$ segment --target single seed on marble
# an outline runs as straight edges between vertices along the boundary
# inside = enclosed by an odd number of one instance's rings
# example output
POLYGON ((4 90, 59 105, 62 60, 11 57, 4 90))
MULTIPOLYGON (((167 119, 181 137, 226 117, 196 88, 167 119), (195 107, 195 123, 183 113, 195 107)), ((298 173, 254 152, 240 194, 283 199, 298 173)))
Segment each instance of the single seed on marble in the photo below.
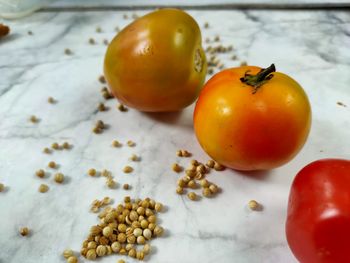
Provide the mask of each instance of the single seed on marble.
POLYGON ((185 181, 181 178, 177 181, 177 184, 178 186, 183 188, 184 187, 187 185, 185 181))
POLYGON ((92 131, 96 134, 98 134, 102 133, 102 129, 98 127, 94 127, 92 131))
POLYGON ((161 212, 163 208, 163 204, 158 202, 155 204, 155 209, 157 212, 161 212))
POLYGON ((125 204, 126 203, 130 203, 131 201, 131 197, 129 196, 125 196, 124 199, 125 204))
POLYGON ((109 188, 114 188, 116 184, 116 182, 112 179, 107 179, 106 184, 109 188))
POLYGON ((137 255, 136 249, 133 248, 128 252, 128 256, 134 258, 136 258, 136 253, 137 255))
POLYGON ((67 249, 63 251, 63 257, 67 259, 72 256, 74 256, 74 254, 73 250, 69 249, 67 249))
POLYGON ((200 185, 204 188, 209 187, 210 184, 208 180, 207 179, 204 179, 200 180, 200 185))
POLYGON ((136 154, 132 154, 130 158, 128 158, 132 161, 138 161, 139 159, 139 158, 136 154))
POLYGON ((98 80, 99 80, 100 83, 105 84, 106 82, 106 80, 104 76, 102 75, 100 75, 98 80))
POLYGON ((39 120, 35 115, 30 116, 30 119, 29 119, 32 123, 36 123, 40 121, 39 120))
POLYGON ((127 252, 125 248, 123 246, 119 252, 120 255, 127 255, 127 252))
POLYGON ((88 249, 85 247, 84 247, 80 250, 80 254, 84 257, 86 258, 87 253, 88 249))
POLYGON ((113 140, 112 142, 112 146, 115 147, 120 147, 123 145, 117 140, 113 140))
POLYGON ((131 140, 129 140, 128 139, 127 144, 129 147, 133 147, 137 144, 131 140))
POLYGON ((102 120, 98 120, 96 123, 96 127, 100 128, 101 129, 105 129, 106 127, 106 126, 102 120))
POLYGON ((185 183, 187 187, 188 182, 191 180, 191 177, 190 177, 186 175, 187 176, 182 177, 182 179, 185 183))
POLYGON ((172 170, 177 173, 181 172, 183 169, 179 164, 175 163, 173 164, 172 165, 172 170))
POLYGON ((128 19, 128 15, 127 14, 123 14, 123 18, 126 19, 128 19))
POLYGON ((213 194, 212 193, 208 187, 204 187, 202 191, 202 195, 205 197, 209 197, 213 194))
POLYGON ((20 234, 23 236, 27 236, 29 234, 29 230, 28 227, 24 227, 20 229, 20 234))
POLYGON ((242 61, 240 64, 240 66, 247 66, 247 62, 246 61, 242 61))
POLYGON ((64 175, 61 173, 56 173, 54 177, 55 182, 59 183, 63 183, 64 179, 64 175))
POLYGON ((95 260, 97 256, 96 254, 96 250, 94 249, 89 249, 86 254, 86 258, 89 260, 95 260))
POLYGON ((126 173, 131 173, 133 170, 134 169, 130 166, 126 166, 123 168, 123 172, 126 173))
POLYGON ((29 30, 27 33, 29 35, 33 35, 33 32, 29 30))
POLYGON ((51 150, 47 147, 46 146, 43 150, 43 153, 48 154, 52 153, 51 152, 51 150))
POLYGON ((95 44, 95 40, 93 38, 89 38, 89 44, 94 45, 95 44))
POLYGON ((52 97, 48 97, 48 103, 53 104, 57 101, 52 97))
POLYGON ((156 225, 153 231, 154 234, 159 237, 160 236, 163 234, 164 230, 161 226, 156 225))
POLYGON ((101 33, 102 31, 101 27, 97 26, 99 27, 96 27, 96 31, 97 33, 101 33))
POLYGON ((48 163, 48 167, 53 169, 57 168, 57 164, 53 161, 51 161, 48 163))
POLYGON ((121 259, 120 260, 119 259, 117 263, 125 263, 125 261, 121 259))
POLYGON ((256 211, 260 209, 261 207, 259 203, 255 200, 250 200, 248 203, 248 207, 252 210, 256 211))
POLYGON ((220 41, 220 37, 217 35, 216 37, 215 35, 214 41, 216 42, 220 41))
POLYGON ((45 171, 42 169, 36 171, 36 176, 41 177, 39 178, 44 178, 45 176, 45 171))
POLYGON ((206 166, 210 168, 214 168, 215 162, 214 160, 208 160, 206 164, 206 166))
POLYGON ((215 162, 214 166, 214 170, 218 171, 222 171, 226 168, 225 167, 217 162, 215 162))
POLYGON ((187 195, 190 200, 194 201, 198 198, 197 197, 196 193, 192 192, 189 192, 187 195))
POLYGON ((217 185, 213 184, 210 184, 209 189, 210 190, 212 194, 216 194, 219 190, 217 185))
POLYGON ((57 142, 53 142, 55 143, 52 143, 51 148, 55 150, 59 150, 60 148, 59 144, 57 142))
POLYGON ((206 22, 205 21, 204 28, 209 28, 209 24, 210 23, 206 22))
POLYGON ((94 168, 90 168, 88 171, 88 175, 93 177, 94 176, 97 174, 96 170, 94 168))
POLYGON ((62 145, 62 148, 67 150, 68 149, 72 148, 71 147, 71 146, 68 142, 64 142, 62 145))
POLYGON ((103 40, 104 45, 108 45, 109 43, 110 42, 106 39, 103 40))
POLYGON ((182 150, 178 150, 177 149, 176 154, 178 157, 182 157, 182 150))
POLYGON ((104 99, 108 100, 113 98, 113 96, 107 89, 103 91, 102 90, 102 95, 104 99))
POLYGON ((72 55, 72 51, 68 48, 67 47, 64 51, 65 55, 72 55))
POLYGON ((191 153, 186 150, 182 150, 182 156, 185 157, 190 157, 191 155, 191 153))
POLYGON ((148 241, 149 240, 152 238, 152 231, 151 230, 147 228, 148 229, 144 229, 143 232, 144 239, 145 237, 148 241))
POLYGON ((123 187, 124 190, 128 190, 130 188, 129 184, 124 184, 123 187))
POLYGON ((231 60, 237 60, 237 56, 236 55, 232 55, 231 58, 231 60))
POLYGON ((0 183, 0 192, 3 192, 5 188, 4 184, 2 183, 0 183))
POLYGON ((77 263, 78 261, 77 257, 76 256, 72 256, 67 259, 67 263, 77 263))
POLYGON ((103 104, 105 103, 99 103, 98 107, 98 111, 103 112, 103 111, 107 111, 107 107, 103 104))
POLYGON ((49 187, 45 184, 41 184, 39 187, 38 191, 41 193, 46 193, 49 189, 49 187))
POLYGON ((193 161, 192 159, 190 163, 192 164, 190 165, 197 166, 199 165, 199 162, 197 160, 193 159, 193 161))
POLYGON ((150 253, 151 249, 151 248, 150 244, 145 244, 142 250, 146 256, 147 255, 150 253))

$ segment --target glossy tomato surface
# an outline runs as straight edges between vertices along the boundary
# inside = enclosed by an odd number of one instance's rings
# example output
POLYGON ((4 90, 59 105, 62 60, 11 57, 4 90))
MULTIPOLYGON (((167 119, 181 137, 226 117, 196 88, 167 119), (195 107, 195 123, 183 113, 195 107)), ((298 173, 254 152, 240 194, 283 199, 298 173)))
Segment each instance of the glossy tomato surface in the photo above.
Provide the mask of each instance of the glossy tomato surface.
POLYGON ((113 40, 110 44, 105 55, 104 68, 105 77, 112 92, 122 103, 142 111, 156 112, 163 111, 174 111, 179 110, 189 105, 197 98, 205 79, 206 71, 206 57, 201 45, 201 34, 199 26, 193 18, 185 12, 177 9, 162 9, 148 14, 136 20, 123 29, 113 40))
POLYGON ((273 72, 261 84, 257 89, 240 80, 248 73, 254 75, 258 74, 263 69, 252 66, 245 66, 225 70, 213 76, 205 85, 196 104, 194 115, 194 124, 195 132, 201 146, 215 160, 230 168, 241 170, 259 170, 275 168, 289 161, 300 151, 306 140, 310 129, 311 117, 311 109, 307 96, 302 88, 295 80, 280 72, 273 72))
POLYGON ((289 246, 297 259, 302 263, 343 263, 350 262, 350 253, 349 253, 350 241, 350 161, 346 160, 332 159, 325 159, 311 163, 301 170, 296 176, 292 185, 289 200, 286 227, 286 234, 289 246))

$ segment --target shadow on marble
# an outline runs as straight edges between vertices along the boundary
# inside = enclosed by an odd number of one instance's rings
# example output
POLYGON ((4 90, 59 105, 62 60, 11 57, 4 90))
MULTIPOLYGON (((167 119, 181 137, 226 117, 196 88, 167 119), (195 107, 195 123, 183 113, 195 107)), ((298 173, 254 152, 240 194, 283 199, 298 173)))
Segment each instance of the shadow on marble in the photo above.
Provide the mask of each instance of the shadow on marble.
POLYGON ((143 115, 152 119, 158 121, 169 124, 177 124, 177 122, 180 118, 183 113, 183 111, 178 111, 176 112, 154 112, 156 113, 150 112, 142 112, 142 116, 143 115))
POLYGON ((6 42, 10 42, 15 40, 21 37, 21 34, 15 33, 11 33, 10 31, 10 34, 2 39, 1 38, 0 44, 5 44, 6 42))
POLYGON ((268 178, 271 174, 271 170, 267 170, 249 171, 242 171, 234 170, 237 174, 243 176, 248 177, 252 179, 259 180, 267 180, 268 178))

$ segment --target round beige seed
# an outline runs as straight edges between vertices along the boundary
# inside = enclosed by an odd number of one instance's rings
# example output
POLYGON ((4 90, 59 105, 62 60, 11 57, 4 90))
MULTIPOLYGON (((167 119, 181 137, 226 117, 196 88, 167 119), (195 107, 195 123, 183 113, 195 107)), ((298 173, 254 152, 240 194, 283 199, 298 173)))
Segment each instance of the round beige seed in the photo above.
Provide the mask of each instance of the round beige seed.
POLYGON ((117 237, 118 242, 123 243, 127 242, 126 241, 126 237, 125 233, 119 233, 117 237))
POLYGON ((20 234, 23 236, 27 236, 29 234, 29 230, 28 227, 24 227, 20 229, 20 234))
POLYGON ((131 140, 129 140, 128 139, 127 144, 129 147, 133 147, 137 144, 131 140))
POLYGON ((78 261, 77 257, 73 256, 72 256, 67 259, 67 263, 77 263, 78 261))
POLYGON ((135 228, 133 232, 134 236, 137 237, 141 236, 143 232, 141 228, 135 228))
POLYGON ((172 170, 177 173, 178 173, 182 171, 182 167, 178 164, 177 163, 173 163, 172 166, 172 170))
POLYGON ((144 252, 142 251, 137 251, 136 258, 139 260, 143 260, 144 258, 144 252))
POLYGON ((116 253, 118 253, 119 252, 121 248, 121 244, 118 242, 113 242, 111 246, 112 251, 116 253))
POLYGON ((155 223, 156 221, 156 216, 154 215, 150 215, 148 218, 148 222, 151 223, 155 223))
POLYGON ((150 240, 152 236, 152 231, 149 229, 144 229, 143 232, 143 236, 148 240, 150 240))
POLYGON ((204 187, 202 191, 203 196, 208 197, 210 197, 212 193, 211 192, 209 188, 208 187, 204 187))
POLYGON ((181 187, 179 185, 176 189, 176 193, 180 195, 184 193, 184 189, 181 187))
POLYGON ((89 249, 86 254, 86 258, 89 260, 95 260, 97 256, 96 253, 95 249, 89 249))
POLYGON ((49 187, 45 184, 41 184, 39 187, 38 191, 41 193, 46 193, 49 189, 49 187))
POLYGON ((49 167, 53 169, 57 167, 57 165, 54 161, 50 161, 48 164, 48 168, 49 167))
POLYGON ((117 226, 119 232, 124 233, 126 232, 127 226, 124 224, 119 224, 118 227, 117 226))
POLYGON ((55 142, 51 144, 51 148, 55 150, 59 150, 60 148, 59 144, 56 142, 55 142))
POLYGON ((131 173, 133 170, 134 169, 130 166, 126 166, 123 168, 123 172, 126 173, 131 173))
POLYGON ((128 190, 130 188, 129 184, 124 184, 123 187, 124 190, 128 190))
POLYGON ((208 160, 206 164, 209 168, 214 168, 215 162, 214 160, 208 160))
POLYGON ((92 168, 88 170, 88 175, 91 176, 95 176, 97 172, 96 171, 94 168, 92 168))
POLYGON ((104 227, 102 232, 105 237, 108 237, 112 235, 113 233, 113 229, 109 226, 105 227, 104 227))
POLYGON ((156 225, 153 231, 153 233, 157 236, 161 236, 163 234, 164 230, 162 227, 157 225, 157 227, 156 225))
POLYGON ((59 183, 63 183, 64 179, 64 175, 61 173, 56 173, 54 177, 55 182, 59 183))
POLYGON ((142 221, 141 219, 140 225, 141 223, 141 227, 144 229, 147 228, 149 223, 148 222, 147 220, 143 219, 142 221))
POLYGON ((196 193, 192 192, 189 192, 187 195, 189 199, 193 201, 197 200, 197 196, 196 193))
POLYGON ((74 256, 74 252, 70 249, 67 249, 63 251, 63 257, 67 259, 72 256, 74 256))
POLYGON ((218 188, 217 185, 214 184, 210 184, 209 188, 212 193, 215 194, 220 190, 218 188))
POLYGON ((97 256, 103 257, 101 256, 103 256, 107 253, 107 249, 106 246, 102 245, 100 245, 96 248, 96 252, 97 256))
POLYGON ((87 246, 87 249, 95 249, 97 246, 96 242, 94 241, 90 241, 87 246))
POLYGON ((148 230, 149 228, 152 232, 154 230, 156 226, 155 223, 151 223, 148 225, 148 230))
POLYGON ((6 189, 5 188, 4 184, 0 183, 0 192, 2 192, 6 189))
POLYGON ((43 150, 44 153, 49 154, 51 153, 51 150, 47 147, 46 146, 43 150))
POLYGON ((138 236, 137 239, 137 244, 141 244, 142 245, 146 243, 145 237, 143 236, 138 236))
POLYGON ((183 188, 184 187, 185 187, 187 183, 186 183, 184 179, 179 179, 177 183, 178 186, 183 188))
POLYGON ((192 189, 196 189, 197 188, 197 184, 194 180, 190 180, 187 185, 188 187, 192 189))
POLYGON ((121 147, 122 146, 120 142, 117 140, 113 140, 112 142, 112 146, 115 147, 121 147))
POLYGON ((151 250, 151 246, 149 244, 145 244, 142 250, 146 256, 147 255, 149 254, 151 250))
POLYGON ((117 263, 125 263, 125 261, 121 259, 120 260, 119 259, 117 263))
POLYGON ((136 251, 137 250, 133 248, 128 252, 128 256, 134 258, 135 258, 137 253, 136 251))
POLYGON ((253 200, 250 200, 248 203, 248 207, 252 210, 257 211, 255 210, 259 210, 260 206, 260 205, 257 201, 253 200))
POLYGON ((45 176, 45 171, 43 169, 39 169, 41 170, 36 171, 36 176, 41 177, 39 178, 44 178, 45 176))
POLYGON ((215 170, 218 171, 222 171, 226 168, 225 167, 217 162, 215 162, 214 167, 215 170))
POLYGON ((200 181, 200 185, 204 188, 210 187, 209 186, 210 184, 208 180, 204 179, 203 179, 201 180, 200 181))
POLYGON ((138 161, 139 159, 139 158, 136 154, 132 154, 130 158, 129 159, 129 160, 134 161, 138 161))

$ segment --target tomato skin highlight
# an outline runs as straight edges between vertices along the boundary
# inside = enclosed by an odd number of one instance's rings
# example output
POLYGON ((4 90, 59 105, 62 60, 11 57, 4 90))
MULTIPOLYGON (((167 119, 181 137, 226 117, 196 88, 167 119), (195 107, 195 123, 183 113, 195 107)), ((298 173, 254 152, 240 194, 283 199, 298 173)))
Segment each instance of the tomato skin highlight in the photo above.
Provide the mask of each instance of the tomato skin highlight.
POLYGON ((311 122, 311 109, 307 96, 299 84, 291 78, 281 72, 273 72, 273 76, 254 93, 252 87, 240 81, 247 71, 256 75, 262 68, 251 66, 238 67, 222 71, 212 77, 205 85, 196 104, 194 115, 194 127, 197 138, 203 149, 215 160, 228 167, 239 170, 260 170, 271 169, 282 165, 292 159, 300 150, 304 144, 309 133, 311 122))
POLYGON ((350 161, 338 159, 324 159, 313 162, 302 169, 296 176, 291 187, 288 206, 286 225, 286 235, 289 246, 297 259, 302 263, 343 263, 350 262, 350 255, 349 251, 350 243, 350 161))
POLYGON ((134 21, 117 34, 108 47, 104 62, 104 73, 109 87, 112 92, 123 104, 141 111, 153 112, 172 111, 177 111, 191 104, 198 96, 205 79, 207 66, 205 54, 202 47, 201 31, 195 20, 186 12, 176 9, 162 9, 150 13, 134 21))

